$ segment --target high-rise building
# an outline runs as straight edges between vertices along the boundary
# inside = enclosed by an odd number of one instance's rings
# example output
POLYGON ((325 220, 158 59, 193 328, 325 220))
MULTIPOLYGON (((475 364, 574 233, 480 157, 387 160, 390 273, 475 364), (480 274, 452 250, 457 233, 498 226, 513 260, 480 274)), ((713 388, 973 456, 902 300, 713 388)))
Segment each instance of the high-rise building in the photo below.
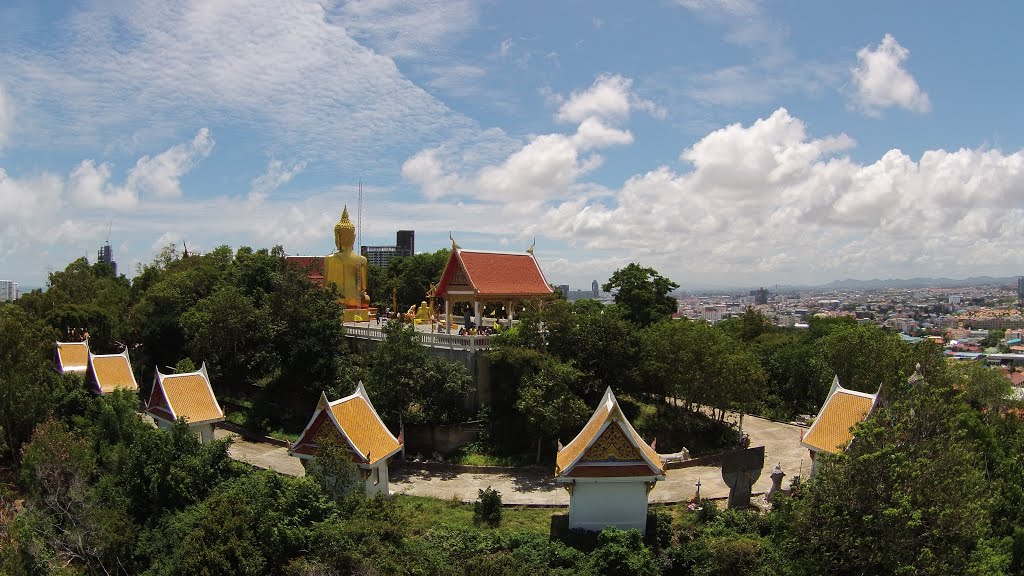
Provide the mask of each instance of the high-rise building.
POLYGON ((558 285, 558 289, 562 292, 566 299, 569 299, 570 289, 570 285, 566 284, 567 285, 558 285))
POLYGON ((599 286, 597 281, 596 279, 592 281, 591 289, 592 291, 593 298, 598 298, 599 294, 599 286))
POLYGON ((115 276, 117 275, 117 264, 113 257, 112 248, 108 242, 98 249, 97 258, 98 262, 106 264, 110 266, 115 276))
POLYGON ((1018 277, 1018 299, 1024 300, 1024 276, 1020 276, 1022 277, 1018 277))
POLYGON ((414 231, 410 230, 399 230, 396 236, 396 245, 366 246, 361 246, 361 254, 367 258, 368 263, 377 265, 386 268, 392 259, 399 256, 411 256, 415 254, 414 247, 414 231))
POLYGON ((410 256, 415 254, 414 240, 415 232, 412 230, 398 230, 396 236, 396 247, 401 250, 405 251, 405 255, 410 256))
POLYGON ((8 302, 16 300, 20 297, 19 286, 17 282, 6 280, 0 280, 0 302, 8 302))
POLYGON ((762 287, 758 289, 750 291, 749 295, 754 297, 754 304, 760 305, 764 305, 768 303, 770 292, 766 288, 762 287))

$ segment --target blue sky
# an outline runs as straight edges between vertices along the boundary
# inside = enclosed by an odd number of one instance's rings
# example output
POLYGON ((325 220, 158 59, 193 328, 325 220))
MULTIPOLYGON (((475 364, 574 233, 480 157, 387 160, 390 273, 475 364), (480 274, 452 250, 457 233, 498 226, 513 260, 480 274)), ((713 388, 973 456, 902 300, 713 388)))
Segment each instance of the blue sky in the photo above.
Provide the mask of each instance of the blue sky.
POLYGON ((112 2, 9 0, 0 7, 0 278, 41 286, 47 275, 83 253, 92 259, 108 233, 121 269, 129 273, 171 241, 202 251, 225 245, 283 246, 289 254, 324 254, 333 250, 331 229, 344 203, 354 207, 358 181, 364 186, 363 244, 391 243, 397 228, 415 228, 420 251, 447 247, 449 230, 464 248, 524 250, 534 241, 549 281, 583 287, 633 260, 652 267, 686 287, 767 285, 878 277, 1009 275, 1024 272, 1024 162, 1018 56, 1024 43, 1014 29, 1024 15, 1018 3, 877 2, 825 3, 688 0, 653 2, 557 2, 224 0, 112 2))

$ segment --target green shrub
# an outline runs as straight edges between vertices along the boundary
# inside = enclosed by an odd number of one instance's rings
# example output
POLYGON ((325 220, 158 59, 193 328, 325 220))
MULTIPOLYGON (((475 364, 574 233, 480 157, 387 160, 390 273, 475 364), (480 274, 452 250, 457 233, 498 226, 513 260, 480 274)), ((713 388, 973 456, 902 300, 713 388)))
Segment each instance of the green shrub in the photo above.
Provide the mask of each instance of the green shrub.
POLYGON ((502 499, 499 491, 495 490, 488 486, 488 488, 478 490, 478 498, 474 504, 474 521, 478 524, 485 524, 492 527, 500 526, 502 513, 502 499))

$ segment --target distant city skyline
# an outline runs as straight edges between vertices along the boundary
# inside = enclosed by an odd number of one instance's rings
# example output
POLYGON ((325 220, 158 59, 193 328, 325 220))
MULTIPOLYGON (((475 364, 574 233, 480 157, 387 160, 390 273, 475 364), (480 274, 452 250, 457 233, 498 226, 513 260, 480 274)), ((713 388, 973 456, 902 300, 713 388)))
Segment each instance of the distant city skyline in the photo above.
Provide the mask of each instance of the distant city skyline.
POLYGON ((1024 20, 1021 3, 988 3, 937 10, 922 2, 783 4, 753 0, 632 3, 517 2, 325 3, 314 0, 250 0, 243 9, 207 10, 202 3, 10 1, 0 12, 0 273, 31 287, 109 238, 121 270, 130 274, 170 242, 202 253, 219 246, 283 247, 288 254, 323 255, 333 251, 332 227, 345 203, 355 210, 360 180, 364 191, 361 245, 387 245, 396 230, 415 229, 420 252, 450 246, 449 233, 465 248, 525 251, 536 237, 536 256, 553 281, 581 287, 634 261, 654 268, 683 287, 805 285, 847 278, 1014 276, 1024 271, 1024 133, 1011 127, 1024 125, 1015 57, 1024 47, 1016 24, 1024 20))

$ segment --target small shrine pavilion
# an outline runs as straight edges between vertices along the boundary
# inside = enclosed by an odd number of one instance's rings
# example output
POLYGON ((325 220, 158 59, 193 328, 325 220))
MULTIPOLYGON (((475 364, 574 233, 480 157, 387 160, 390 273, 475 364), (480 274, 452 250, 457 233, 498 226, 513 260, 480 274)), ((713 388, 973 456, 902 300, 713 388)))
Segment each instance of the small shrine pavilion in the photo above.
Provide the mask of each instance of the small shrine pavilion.
POLYGON ((833 454, 845 449, 853 439, 852 427, 866 420, 877 404, 879 393, 864 393, 843 388, 835 376, 831 389, 817 417, 801 440, 801 445, 810 450, 811 467, 810 474, 812 478, 816 471, 817 453, 822 452, 833 454))
POLYGON ((665 463, 652 446, 645 443, 626 418, 609 387, 596 410, 582 430, 571 442, 559 450, 556 460, 555 478, 557 483, 564 484, 570 493, 569 528, 600 531, 609 526, 646 531, 648 508, 648 495, 658 480, 665 479, 665 463))
POLYGON ((225 420, 224 414, 213 392, 207 372, 204 362, 199 371, 166 375, 157 368, 151 393, 145 411, 153 417, 161 429, 170 429, 178 418, 185 419, 190 429, 198 435, 203 444, 210 442, 214 439, 214 424, 225 420))
POLYGON ((89 352, 89 364, 88 371, 90 384, 93 392, 103 396, 117 389, 125 389, 131 391, 138 391, 138 385, 131 367, 127 347, 123 352, 116 354, 99 355, 89 352))
POLYGON ((66 374, 71 373, 85 375, 88 370, 90 353, 87 339, 81 342, 56 342, 54 362, 55 369, 62 374, 66 374))
POLYGON ((305 468, 314 460, 321 446, 327 444, 347 448, 361 474, 366 495, 371 496, 378 494, 389 495, 388 460, 402 449, 403 443, 401 436, 397 438, 388 430, 371 403, 361 381, 353 394, 332 402, 323 393, 309 422, 298 439, 289 450, 289 455, 299 458, 305 468))
POLYGON ((453 242, 452 251, 441 278, 433 293, 445 301, 445 317, 449 319, 446 330, 450 333, 452 304, 459 302, 471 303, 473 307, 473 316, 476 326, 480 326, 482 321, 482 305, 490 302, 503 304, 508 311, 509 319, 513 319, 513 305, 518 301, 537 298, 549 298, 553 293, 531 249, 525 252, 500 252, 463 249, 453 242))

